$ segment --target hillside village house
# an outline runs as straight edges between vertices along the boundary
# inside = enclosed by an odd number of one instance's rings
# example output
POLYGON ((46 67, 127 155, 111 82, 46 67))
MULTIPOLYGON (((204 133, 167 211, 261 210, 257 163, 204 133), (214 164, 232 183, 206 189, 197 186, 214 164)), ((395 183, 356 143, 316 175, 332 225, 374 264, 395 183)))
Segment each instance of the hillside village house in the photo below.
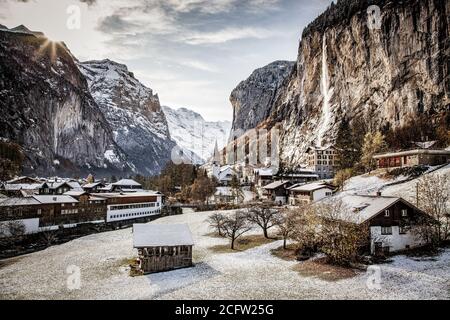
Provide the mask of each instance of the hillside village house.
MULTIPOLYGON (((52 181, 34 185, 30 194, 12 197, 0 197, 0 227, 12 221, 18 221, 24 225, 27 233, 33 233, 48 230, 55 230, 59 228, 71 228, 83 223, 127 223, 134 220, 138 221, 161 214, 163 203, 163 195, 158 192, 152 192, 139 189, 140 185, 132 180, 124 180, 117 185, 119 192, 111 193, 91 193, 84 191, 78 183, 73 181, 52 181)), ((14 186, 21 188, 22 184, 6 184, 6 186, 14 186)))
POLYGON ((294 184, 302 183, 306 183, 319 180, 319 175, 314 172, 315 171, 309 170, 302 170, 304 169, 286 173, 281 173, 277 175, 277 178, 279 178, 282 180, 287 180, 294 184))
POLYGON ((233 176, 239 177, 238 174, 230 165, 220 166, 216 163, 214 163, 212 167, 212 171, 210 173, 210 177, 212 177, 216 178, 220 185, 225 186, 229 185, 233 178, 233 176))
POLYGON ((269 200, 278 205, 283 205, 287 203, 288 192, 288 188, 293 184, 289 181, 286 181, 282 180, 280 181, 276 181, 269 184, 263 187, 262 189, 265 190, 264 195, 265 198, 269 200))
POLYGON ((17 177, 13 179, 7 181, 6 184, 42 184, 40 183, 42 182, 37 179, 26 176, 20 176, 22 177, 17 177))
POLYGON ((263 187, 267 185, 272 182, 273 182, 274 178, 278 171, 277 169, 270 167, 266 168, 262 168, 256 169, 254 171, 254 175, 255 179, 254 182, 257 187, 263 187))
POLYGON ((410 203, 403 199, 398 197, 379 196, 347 196, 343 197, 342 201, 351 211, 342 219, 352 223, 362 224, 366 223, 370 229, 370 248, 371 254, 380 255, 398 251, 405 250, 421 246, 425 244, 424 240, 419 238, 415 231, 418 225, 415 225, 419 217, 430 218, 428 215, 410 203))
POLYGON ((297 184, 292 186, 288 188, 289 198, 289 204, 292 205, 308 204, 317 201, 321 200, 327 197, 331 197, 335 189, 332 185, 326 183, 320 182, 314 182, 316 183, 302 184, 297 184))
POLYGON ((167 271, 182 268, 190 267, 193 265, 192 260, 192 249, 194 242, 189 228, 187 224, 177 225, 151 224, 133 224, 133 245, 138 251, 139 268, 144 274, 167 271))
POLYGON ((375 155, 373 158, 376 160, 378 168, 389 168, 408 167, 420 165, 427 165, 434 166, 449 163, 450 161, 450 150, 426 149, 415 149, 417 150, 412 150, 396 152, 392 152, 375 155))
POLYGON ((106 186, 104 183, 100 182, 95 182, 93 183, 89 183, 82 186, 82 188, 85 192, 90 193, 95 193, 100 192, 100 189, 105 187, 106 186))
POLYGON ((210 197, 210 201, 213 203, 219 204, 226 203, 233 203, 235 200, 235 198, 232 191, 230 187, 220 186, 216 188, 216 191, 213 196, 210 197))
POLYGON ((308 156, 308 169, 313 171, 319 175, 320 179, 330 179, 334 177, 337 167, 339 163, 337 150, 333 147, 312 147, 308 148, 307 152, 308 156))
POLYGON ((31 196, 35 194, 39 194, 39 188, 40 188, 42 184, 40 183, 31 183, 33 184, 24 183, 20 184, 16 183, 12 184, 6 183, 1 185, 0 186, 0 193, 1 193, 9 197, 26 197, 31 196))
POLYGON ((44 182, 39 188, 39 194, 42 195, 61 195, 67 192, 68 191, 73 189, 73 188, 68 182, 62 181, 58 181, 60 182, 44 182))

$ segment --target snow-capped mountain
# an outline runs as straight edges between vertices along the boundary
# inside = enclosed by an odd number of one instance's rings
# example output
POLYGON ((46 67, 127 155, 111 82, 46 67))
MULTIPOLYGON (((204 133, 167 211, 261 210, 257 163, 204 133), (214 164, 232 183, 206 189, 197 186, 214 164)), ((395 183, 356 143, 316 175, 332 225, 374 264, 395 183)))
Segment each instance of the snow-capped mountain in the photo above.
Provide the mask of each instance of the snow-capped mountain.
POLYGON ((231 122, 229 121, 208 122, 199 114, 186 108, 174 109, 163 105, 162 109, 166 116, 171 136, 177 143, 181 147, 192 152, 204 161, 208 160, 213 154, 216 141, 220 149, 225 146, 231 129, 231 122))
MULTIPOLYGON (((90 92, 102 111, 113 131, 114 140, 124 151, 128 157, 129 162, 133 165, 136 173, 151 175, 159 173, 170 159, 171 153, 176 144, 171 139, 166 119, 160 105, 158 95, 138 81, 125 65, 109 60, 90 61, 77 64, 87 80, 90 92)), ((111 161, 115 160, 115 155, 110 152, 111 161)))

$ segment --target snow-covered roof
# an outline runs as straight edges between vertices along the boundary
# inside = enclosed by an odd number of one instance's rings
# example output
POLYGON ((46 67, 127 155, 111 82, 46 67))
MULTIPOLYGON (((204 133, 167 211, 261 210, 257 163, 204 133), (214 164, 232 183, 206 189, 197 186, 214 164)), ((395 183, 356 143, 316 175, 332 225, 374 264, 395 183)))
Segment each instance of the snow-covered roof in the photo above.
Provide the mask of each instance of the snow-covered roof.
POLYGON ((31 197, 23 197, 21 198, 0 198, 0 207, 9 206, 16 206, 33 205, 37 205, 41 203, 35 199, 31 197))
POLYGON ((65 192, 64 195, 71 196, 76 196, 74 197, 80 196, 84 194, 86 194, 86 192, 84 191, 70 190, 72 191, 65 192))
POLYGON ((44 204, 64 203, 78 203, 78 201, 72 197, 67 195, 35 195, 31 198, 33 198, 39 202, 39 203, 44 204))
POLYGON ((17 177, 13 179, 7 181, 8 184, 12 184, 23 179, 30 179, 36 182, 38 182, 38 180, 27 176, 20 176, 22 177, 17 177))
POLYGON ((106 187, 98 188, 98 190, 103 191, 108 191, 112 190, 113 186, 112 184, 107 184, 109 185, 104 186, 106 187))
POLYGON ((119 181, 112 184, 114 186, 142 186, 139 183, 131 179, 123 179, 119 181))
POLYGON ((175 224, 171 225, 167 224, 133 224, 133 243, 135 248, 167 246, 175 246, 184 245, 189 246, 194 244, 193 238, 190 230, 187 224, 175 224))
POLYGON ((290 182, 288 181, 280 180, 282 181, 276 181, 269 184, 263 187, 263 189, 270 190, 276 189, 290 182))
POLYGON ((351 222, 358 223, 362 223, 372 218, 387 208, 391 206, 402 199, 398 197, 374 196, 351 195, 349 196, 342 197, 342 202, 350 211, 342 215, 342 219, 351 222))
POLYGON ((217 187, 214 195, 219 196, 232 196, 232 192, 230 187, 217 187))
POLYGON ((299 185, 294 185, 293 187, 289 188, 289 190, 303 192, 308 192, 315 191, 317 190, 326 188, 327 189, 333 190, 333 188, 329 185, 323 182, 316 182, 312 183, 299 185))
POLYGON ((77 191, 81 191, 83 190, 81 186, 78 182, 73 181, 70 181, 66 183, 73 189, 71 190, 77 191))
POLYGON ((21 190, 36 190, 40 188, 41 184, 6 184, 2 187, 4 187, 4 190, 10 191, 21 190))
POLYGON ((46 185, 51 189, 56 189, 64 185, 65 184, 72 188, 68 182, 64 181, 59 181, 57 182, 46 182, 42 184, 42 188, 45 184, 46 185))
POLYGON ((274 175, 275 169, 273 168, 262 168, 258 169, 254 169, 256 170, 253 172, 257 173, 260 176, 272 176, 274 175))
POLYGON ((153 196, 160 196, 161 194, 162 193, 151 191, 139 191, 141 192, 125 193, 101 193, 95 194, 96 197, 107 198, 121 198, 134 197, 153 196))
POLYGON ((83 185, 83 188, 93 188, 99 185, 103 185, 103 183, 99 182, 93 182, 95 183, 90 183, 83 185))

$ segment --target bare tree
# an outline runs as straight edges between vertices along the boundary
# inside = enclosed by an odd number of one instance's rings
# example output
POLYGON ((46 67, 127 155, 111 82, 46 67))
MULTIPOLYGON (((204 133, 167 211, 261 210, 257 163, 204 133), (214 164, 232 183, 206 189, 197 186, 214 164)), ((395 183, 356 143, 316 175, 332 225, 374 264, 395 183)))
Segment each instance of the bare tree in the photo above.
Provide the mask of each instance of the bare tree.
POLYGON ((365 223, 361 223, 355 218, 355 214, 341 201, 336 201, 313 206, 316 213, 321 219, 321 226, 320 231, 322 240, 321 251, 325 253, 333 263, 341 265, 348 265, 357 261, 362 249, 368 245, 369 233, 369 226, 365 223))
POLYGON ((237 239, 245 233, 251 230, 252 226, 248 220, 245 212, 241 211, 236 211, 232 216, 228 216, 224 222, 222 226, 223 231, 225 236, 231 240, 231 249, 234 250, 234 244, 236 239, 237 239))
POLYGON ((418 228, 415 228, 415 232, 422 238, 430 244, 437 246, 450 238, 450 177, 443 175, 428 175, 421 178, 417 187, 417 200, 419 208, 428 214, 431 218, 424 217, 419 220, 421 221, 416 221, 418 228))
POLYGON ((297 214, 298 214, 296 210, 288 209, 279 213, 276 217, 274 223, 276 226, 278 230, 278 234, 282 236, 283 238, 283 249, 287 249, 287 241, 295 229, 296 227, 296 218, 297 214))
POLYGON ((57 233, 53 231, 49 230, 45 231, 44 230, 41 234, 42 239, 44 240, 46 245, 49 246, 50 246, 54 243, 57 238, 57 233))
POLYGON ((16 221, 9 221, 7 224, 7 228, 8 232, 11 237, 19 237, 24 235, 26 231, 26 228, 23 222, 15 220, 16 221))
POLYGON ((260 205, 262 206, 255 207, 248 209, 247 215, 247 219, 251 222, 261 227, 263 231, 265 238, 269 238, 268 234, 268 230, 276 225, 276 221, 280 211, 270 208, 272 207, 265 205, 260 205))
POLYGON ((223 224, 224 224, 226 220, 226 216, 222 214, 218 213, 215 213, 208 218, 209 226, 216 230, 219 235, 219 236, 223 237, 224 235, 223 228, 223 224))

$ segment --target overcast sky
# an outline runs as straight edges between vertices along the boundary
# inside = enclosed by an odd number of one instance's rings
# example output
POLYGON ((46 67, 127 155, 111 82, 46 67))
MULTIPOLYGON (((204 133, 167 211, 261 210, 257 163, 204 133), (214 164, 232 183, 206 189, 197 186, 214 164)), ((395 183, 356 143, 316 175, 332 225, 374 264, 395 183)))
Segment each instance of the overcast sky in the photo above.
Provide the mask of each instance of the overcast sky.
POLYGON ((250 75, 253 70, 276 60, 295 60, 302 29, 330 4, 332 0, 0 0, 0 23, 10 28, 22 24, 33 30, 42 31, 53 40, 64 41, 80 61, 107 58, 126 64, 138 79, 158 93, 162 104, 173 107, 187 107, 200 113, 208 120, 231 120, 232 112, 229 96, 235 86, 250 75), (76 10, 73 5, 80 8, 80 28, 76 29, 76 10), (72 28, 67 28, 68 18, 72 28))

